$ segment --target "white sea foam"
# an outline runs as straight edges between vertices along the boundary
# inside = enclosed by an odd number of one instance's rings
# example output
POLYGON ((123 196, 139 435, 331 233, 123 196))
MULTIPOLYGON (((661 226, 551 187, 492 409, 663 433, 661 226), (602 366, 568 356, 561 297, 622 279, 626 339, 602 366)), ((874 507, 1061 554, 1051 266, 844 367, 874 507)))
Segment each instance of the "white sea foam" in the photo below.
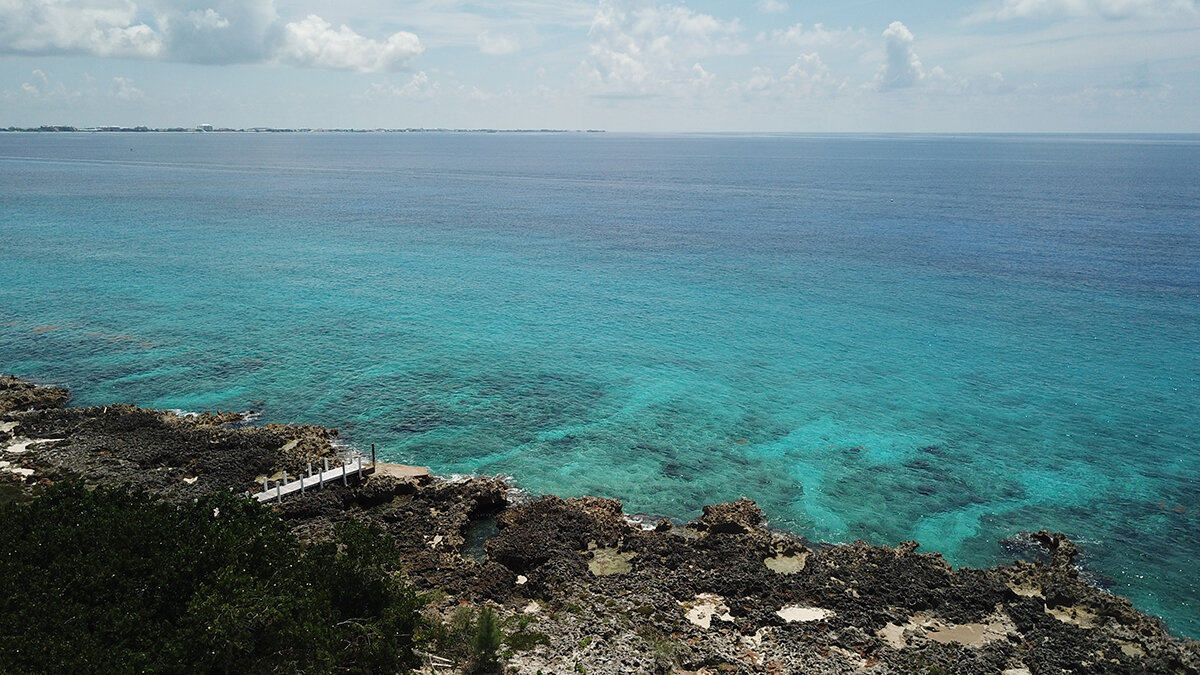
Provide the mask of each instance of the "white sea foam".
POLYGON ((332 438, 329 442, 343 461, 350 462, 357 459, 362 460, 370 460, 370 455, 363 452, 356 446, 348 441, 336 438, 332 438))
POLYGON ((645 513, 637 513, 633 514, 624 514, 624 521, 644 531, 652 531, 656 529, 658 523, 664 519, 669 520, 663 516, 645 513))

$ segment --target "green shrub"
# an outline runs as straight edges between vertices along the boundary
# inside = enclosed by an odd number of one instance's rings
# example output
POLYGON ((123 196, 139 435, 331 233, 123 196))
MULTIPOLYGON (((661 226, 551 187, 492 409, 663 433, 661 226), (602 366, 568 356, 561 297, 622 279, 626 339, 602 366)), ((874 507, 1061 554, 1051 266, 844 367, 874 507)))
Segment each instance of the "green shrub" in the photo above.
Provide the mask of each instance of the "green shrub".
POLYGON ((550 639, 548 635, 544 633, 536 631, 523 630, 506 634, 505 643, 515 652, 526 651, 534 648, 540 645, 550 645, 550 639))
POLYGON ((481 673, 489 673, 496 672, 499 667, 498 651, 503 638, 499 622, 493 610, 485 606, 480 611, 477 618, 472 643, 471 654, 474 672, 481 673))
POLYGON ((30 504, 0 506, 0 617, 0 672, 312 672, 392 672, 415 665, 412 647, 419 603, 411 588, 399 578, 394 542, 379 529, 353 522, 337 527, 337 541, 303 548, 278 517, 258 504, 223 492, 182 506, 160 502, 148 495, 107 489, 86 490, 76 482, 51 487, 30 504))

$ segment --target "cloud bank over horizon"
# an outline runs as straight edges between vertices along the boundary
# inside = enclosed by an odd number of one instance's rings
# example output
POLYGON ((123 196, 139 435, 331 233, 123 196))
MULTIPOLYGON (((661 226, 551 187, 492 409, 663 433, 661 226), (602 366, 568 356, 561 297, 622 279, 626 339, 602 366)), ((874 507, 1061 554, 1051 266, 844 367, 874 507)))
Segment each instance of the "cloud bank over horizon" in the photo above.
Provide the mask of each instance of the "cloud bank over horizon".
POLYGON ((129 0, 0 0, 0 101, 7 112, 0 125, 71 119, 85 124, 98 116, 169 125, 194 114, 232 125, 324 126, 434 126, 596 128, 640 130, 1200 130, 1193 111, 1200 102, 1200 0, 980 0, 953 11, 897 7, 879 0, 815 9, 779 0, 766 0, 736 7, 710 0, 507 0, 486 5, 453 0, 395 6, 372 0, 129 0))
POLYGON ((382 39, 365 38, 345 25, 336 28, 315 13, 291 22, 282 21, 271 0, 141 0, 140 5, 132 0, 4 0, 0 7, 0 52, 30 55, 81 55, 105 58, 145 59, 208 65, 283 63, 294 66, 376 72, 399 70, 424 51, 417 35, 401 30, 382 39))
POLYGON ((1114 20, 1163 17, 1175 15, 1196 15, 1200 10, 1194 0, 1005 0, 997 4, 993 3, 977 11, 971 18, 978 21, 994 20, 1001 21, 1030 18, 1063 18, 1096 17, 1114 20))

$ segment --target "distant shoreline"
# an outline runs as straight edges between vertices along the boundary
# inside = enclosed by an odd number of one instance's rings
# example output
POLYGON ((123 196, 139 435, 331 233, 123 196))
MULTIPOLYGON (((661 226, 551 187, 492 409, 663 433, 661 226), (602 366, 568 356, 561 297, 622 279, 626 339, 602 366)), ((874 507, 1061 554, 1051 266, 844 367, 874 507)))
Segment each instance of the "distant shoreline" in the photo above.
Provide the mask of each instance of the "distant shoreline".
POLYGON ((542 128, 538 129, 448 128, 372 128, 368 129, 348 128, 286 128, 264 127, 238 128, 214 127, 210 125, 201 125, 193 127, 156 127, 136 126, 132 127, 114 126, 78 127, 67 125, 42 125, 37 127, 9 127, 0 129, 0 133, 8 132, 13 133, 605 133, 605 130, 596 129, 576 130, 542 128))

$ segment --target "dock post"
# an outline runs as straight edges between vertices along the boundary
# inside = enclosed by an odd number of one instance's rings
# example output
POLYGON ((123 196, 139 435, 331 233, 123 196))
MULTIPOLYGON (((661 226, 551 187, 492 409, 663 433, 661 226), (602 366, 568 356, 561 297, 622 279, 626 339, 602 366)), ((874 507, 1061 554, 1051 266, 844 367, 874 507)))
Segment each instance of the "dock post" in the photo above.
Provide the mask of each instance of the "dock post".
POLYGON ((323 490, 325 484, 324 475, 329 472, 328 461, 327 457, 323 459, 323 463, 324 467, 323 471, 321 475, 320 484, 321 489, 323 490))
POLYGON ((347 464, 343 463, 342 468, 342 477, 344 486, 348 486, 347 477, 346 465, 347 464))
POLYGON ((277 483, 277 501, 281 503, 282 499, 282 486, 285 481, 286 483, 286 472, 284 472, 284 480, 277 483))
POLYGON ((358 481, 361 485, 362 481, 363 461, 361 456, 358 461, 357 474, 358 481))
POLYGON ((263 492, 266 492, 269 488, 268 483, 268 479, 265 475, 263 481, 263 492))
POLYGON ((376 465, 376 458, 375 445, 373 442, 371 445, 372 466, 376 465))
POLYGON ((303 474, 302 474, 299 479, 300 481, 300 485, 301 493, 305 495, 305 478, 303 474))

